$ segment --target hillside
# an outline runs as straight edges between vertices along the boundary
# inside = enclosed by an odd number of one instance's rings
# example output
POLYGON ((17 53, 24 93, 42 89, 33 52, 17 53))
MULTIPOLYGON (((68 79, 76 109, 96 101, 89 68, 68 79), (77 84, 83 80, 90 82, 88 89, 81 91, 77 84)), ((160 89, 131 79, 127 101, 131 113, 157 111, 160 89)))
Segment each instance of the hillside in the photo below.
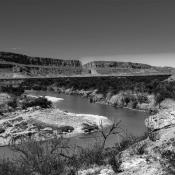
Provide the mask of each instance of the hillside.
POLYGON ((90 62, 84 65, 82 65, 81 61, 77 60, 66 60, 54 58, 33 57, 25 55, 8 52, 0 52, 0 78, 4 78, 27 77, 49 77, 64 76, 85 75, 89 76, 110 75, 118 76, 123 75, 121 76, 143 75, 166 74, 173 74, 175 71, 175 69, 170 67, 159 67, 151 66, 146 64, 126 62, 106 61, 96 61, 90 62))
POLYGON ((36 57, 32 57, 25 55, 7 52, 0 52, 0 68, 1 78, 4 73, 6 77, 11 77, 18 76, 16 77, 23 76, 25 77, 30 76, 51 76, 68 75, 81 74, 82 70, 82 66, 80 61, 78 60, 65 60, 49 58, 36 57))
POLYGON ((92 74, 108 74, 129 75, 141 74, 145 75, 150 74, 171 74, 173 69, 174 68, 164 67, 158 67, 152 66, 145 64, 128 62, 124 62, 106 61, 94 61, 83 65, 84 71, 85 69, 87 73, 88 72, 92 74))

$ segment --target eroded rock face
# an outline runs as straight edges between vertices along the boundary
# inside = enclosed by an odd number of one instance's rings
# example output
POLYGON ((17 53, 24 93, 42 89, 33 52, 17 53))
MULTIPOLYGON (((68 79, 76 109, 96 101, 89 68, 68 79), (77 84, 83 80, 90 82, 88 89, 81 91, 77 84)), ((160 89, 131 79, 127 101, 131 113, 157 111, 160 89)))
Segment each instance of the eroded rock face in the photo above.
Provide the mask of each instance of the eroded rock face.
POLYGON ((147 119, 146 119, 145 123, 147 128, 151 129, 152 131, 162 129, 162 128, 170 126, 175 124, 175 115, 170 113, 169 111, 162 111, 157 114, 152 116, 151 116, 147 119))
POLYGON ((175 101, 170 99, 167 99, 163 101, 160 106, 162 108, 159 111, 156 115, 153 115, 146 119, 145 122, 146 127, 152 130, 152 131, 157 130, 159 130, 166 127, 170 127, 174 125, 175 125, 175 101))

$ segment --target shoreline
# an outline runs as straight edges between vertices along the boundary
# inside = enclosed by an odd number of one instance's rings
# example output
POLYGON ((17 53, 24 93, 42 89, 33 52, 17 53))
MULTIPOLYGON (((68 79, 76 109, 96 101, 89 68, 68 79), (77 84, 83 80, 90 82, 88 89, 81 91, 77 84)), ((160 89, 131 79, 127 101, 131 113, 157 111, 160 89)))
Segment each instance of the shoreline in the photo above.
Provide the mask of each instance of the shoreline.
MULTIPOLYGON (((57 108, 42 109, 28 108, 28 109, 20 111, 16 111, 11 113, 9 113, 7 118, 1 119, 0 123, 2 127, 6 128, 4 132, 0 134, 1 142, 0 146, 7 146, 9 143, 11 139, 17 140, 19 140, 15 138, 18 138, 27 136, 31 134, 36 140, 47 140, 51 138, 55 135, 58 137, 62 135, 66 138, 75 137, 77 136, 85 133, 85 129, 84 131, 83 126, 85 124, 89 126, 89 127, 100 128, 100 124, 102 120, 102 122, 104 127, 110 126, 112 123, 111 119, 110 121, 106 116, 95 115, 91 114, 79 114, 75 113, 65 112, 57 108)), ((93 131, 91 132, 95 132, 95 130, 93 131)))
MULTIPOLYGON (((92 91, 88 90, 87 91, 83 90, 74 90, 70 89, 58 88, 60 90, 56 91, 58 90, 52 90, 49 92, 59 93, 57 94, 62 94, 70 96, 70 95, 75 96, 80 96, 81 98, 85 98, 90 101, 92 97, 93 98, 94 98, 99 95, 93 92, 96 92, 96 90, 90 90, 92 91), (87 93, 86 95, 85 95, 83 94, 82 93, 82 92, 87 93), (69 92, 69 93, 67 92, 68 90, 69 92), (91 95, 88 95, 87 94, 89 94, 91 95)), ((134 111, 147 112, 151 109, 156 109, 154 105, 149 106, 151 107, 145 108, 134 108, 126 106, 118 106, 109 102, 109 100, 105 99, 98 99, 92 102, 89 103, 95 103, 105 105, 111 106, 115 108, 122 108, 132 110, 134 111)), ((27 92, 37 92, 37 90, 27 90, 27 92)), ((118 94, 114 94, 113 96, 117 95, 118 94)), ((45 92, 44 90, 43 92, 45 92)))

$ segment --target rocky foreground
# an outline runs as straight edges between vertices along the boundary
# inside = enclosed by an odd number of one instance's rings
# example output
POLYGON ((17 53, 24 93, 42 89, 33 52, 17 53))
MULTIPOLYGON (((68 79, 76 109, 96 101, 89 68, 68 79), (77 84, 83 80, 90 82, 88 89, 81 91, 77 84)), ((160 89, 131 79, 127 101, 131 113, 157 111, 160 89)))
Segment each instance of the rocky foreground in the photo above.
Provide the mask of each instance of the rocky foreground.
POLYGON ((168 174, 166 175, 175 174, 174 168, 167 158, 166 155, 175 151, 175 101, 169 99, 165 99, 161 104, 160 109, 158 113, 149 117, 145 122, 146 125, 149 131, 147 138, 131 146, 116 156, 116 158, 118 165, 112 168, 111 166, 93 167, 89 169, 80 171, 79 172, 80 175, 90 175, 94 174, 101 175, 113 175, 117 174, 122 175, 161 175, 168 174))
MULTIPOLYGON (((166 99, 161 103, 157 113, 153 115, 146 119, 145 124, 148 129, 148 133, 146 134, 145 138, 140 141, 135 143, 128 148, 116 155, 115 156, 115 163, 113 164, 100 166, 92 165, 87 168, 78 171, 78 175, 113 175, 117 174, 122 175, 166 175, 175 174, 174 166, 169 160, 171 156, 175 151, 175 101, 170 99, 166 99)), ((15 142, 19 139, 23 137, 33 137, 36 139, 41 139, 45 140, 53 137, 53 135, 61 135, 70 136, 81 133, 86 132, 85 127, 90 126, 90 132, 98 129, 101 119, 103 122, 103 124, 111 124, 109 120, 103 116, 99 116, 80 114, 75 114, 62 111, 58 109, 51 108, 47 109, 42 109, 38 107, 31 107, 23 110, 7 113, 1 117, 0 124, 0 141, 1 145, 5 145, 12 141, 15 142)), ((3 96, 3 101, 9 98, 8 95, 5 99, 5 93, 3 96)))

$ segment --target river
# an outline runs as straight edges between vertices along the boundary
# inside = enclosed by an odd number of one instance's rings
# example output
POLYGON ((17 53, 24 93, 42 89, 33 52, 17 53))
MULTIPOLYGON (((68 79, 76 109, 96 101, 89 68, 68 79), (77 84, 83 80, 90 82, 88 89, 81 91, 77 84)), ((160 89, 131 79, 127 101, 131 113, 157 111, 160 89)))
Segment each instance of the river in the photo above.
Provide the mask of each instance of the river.
MULTIPOLYGON (((65 99, 56 103, 55 104, 56 107, 62 110, 75 113, 88 114, 93 114, 102 116, 106 116, 109 119, 114 122, 118 122, 121 121, 121 125, 120 125, 123 129, 125 133, 126 131, 128 135, 138 136, 142 136, 146 131, 146 127, 145 126, 144 121, 147 116, 145 112, 137 110, 133 110, 125 108, 118 108, 108 105, 97 103, 90 103, 88 99, 84 97, 84 98, 79 96, 73 95, 58 94, 58 93, 50 91, 33 91, 27 93, 38 96, 49 96, 61 98, 65 99)), ((91 136, 93 137, 93 135, 84 135, 86 136, 76 137, 75 142, 81 144, 79 143, 87 145, 91 136)), ((116 142, 116 140, 114 139, 110 139, 110 142, 116 142)))
MULTIPOLYGON (((55 92, 45 91, 30 91, 26 93, 37 96, 50 96, 54 97, 63 98, 64 100, 59 101, 54 104, 56 108, 70 112, 76 113, 89 114, 93 114, 107 117, 114 122, 122 121, 121 122, 121 126, 125 132, 129 135, 137 136, 141 136, 145 134, 146 128, 144 124, 144 121, 147 116, 146 112, 141 111, 128 109, 124 108, 116 108, 109 105, 102 104, 96 103, 90 103, 88 99, 79 96, 71 95, 59 94, 55 92)), ((81 146, 85 146, 90 145, 95 141, 97 136, 95 132, 94 134, 83 135, 75 137, 71 139, 70 139, 72 144, 77 144, 81 146)), ((9 154, 11 158, 12 153, 7 146, 2 148, 0 148, 0 154, 2 155, 4 154, 6 158, 9 154)), ((107 144, 108 146, 113 145, 118 141, 118 137, 112 136, 113 137, 109 138, 107 144)))

